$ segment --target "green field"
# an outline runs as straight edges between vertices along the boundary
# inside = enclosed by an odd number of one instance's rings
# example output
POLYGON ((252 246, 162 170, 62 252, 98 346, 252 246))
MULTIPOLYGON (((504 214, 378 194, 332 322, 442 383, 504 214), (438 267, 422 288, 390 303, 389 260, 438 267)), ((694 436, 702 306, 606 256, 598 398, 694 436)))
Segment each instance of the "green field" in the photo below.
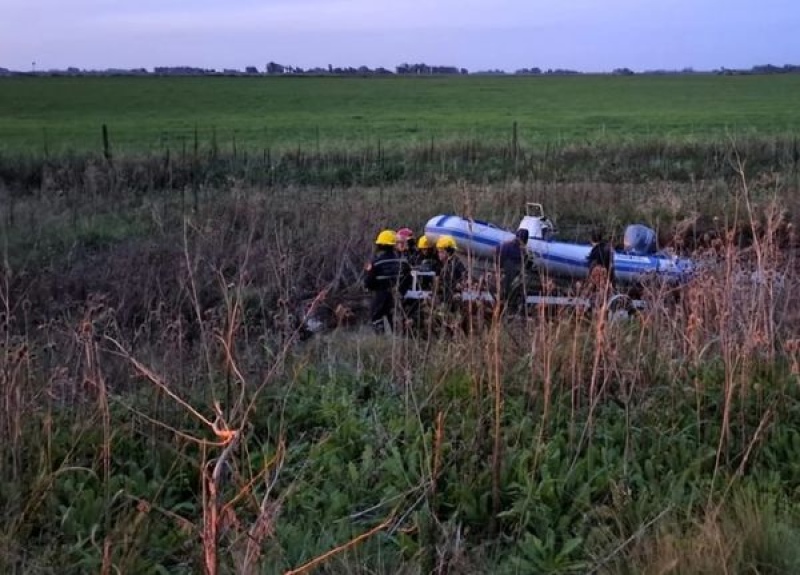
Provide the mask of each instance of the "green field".
POLYGON ((98 149, 101 145, 101 125, 107 124, 116 151, 147 151, 177 148, 193 140, 196 127, 202 144, 215 139, 220 147, 270 148, 349 149, 380 144, 388 146, 460 140, 503 142, 510 140, 513 122, 517 122, 520 144, 588 142, 652 138, 674 140, 705 140, 730 134, 776 136, 800 130, 797 96, 800 91, 800 76, 553 77, 331 78, 15 78, 0 80, 0 152, 56 152, 98 149))
MULTIPOLYGON (((19 78, 0 80, 0 515, 0 573, 434 574, 777 575, 800 573, 800 267, 799 76, 583 77, 521 78, 19 78), (418 233, 435 213, 460 213, 514 229, 528 202, 541 202, 565 241, 583 241, 596 226, 618 239, 628 223, 643 223, 657 230, 664 247, 698 259, 698 276, 679 289, 647 279, 639 291, 647 306, 630 318, 600 310, 529 308, 527 317, 511 317, 503 305, 424 306, 422 318, 398 303, 394 335, 374 335, 362 273, 380 229, 410 226, 418 233), (108 124, 113 154, 102 156, 101 125, 108 124), (516 121, 521 148, 508 144, 516 121)), ((492 289, 499 271, 474 265, 470 286, 492 289)), ((584 284, 568 282, 554 293, 589 296, 584 284)), ((533 289, 557 287, 533 269, 533 289)))

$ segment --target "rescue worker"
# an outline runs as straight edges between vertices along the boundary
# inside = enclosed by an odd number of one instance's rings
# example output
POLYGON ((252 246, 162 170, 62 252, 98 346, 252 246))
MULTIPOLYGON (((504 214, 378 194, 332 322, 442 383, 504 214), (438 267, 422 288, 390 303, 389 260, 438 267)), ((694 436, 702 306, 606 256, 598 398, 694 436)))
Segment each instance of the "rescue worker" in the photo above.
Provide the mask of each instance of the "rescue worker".
POLYGON ((419 255, 416 244, 415 233, 409 228, 405 227, 398 230, 396 234, 397 240, 397 250, 400 256, 406 258, 412 267, 416 267, 419 262, 419 255))
POLYGON ((387 229, 380 232, 375 241, 375 255, 372 260, 365 268, 366 273, 364 281, 365 288, 373 293, 370 312, 373 329, 376 333, 384 333, 384 319, 388 320, 390 331, 393 327, 395 298, 394 291, 398 291, 402 295, 409 289, 410 279, 410 269, 407 262, 398 256, 395 250, 396 241, 396 232, 387 229))
POLYGON ((436 245, 437 253, 440 264, 439 279, 439 289, 443 302, 452 308, 454 307, 455 299, 455 295, 461 293, 467 280, 467 271, 465 266, 457 256, 456 253, 457 245, 453 237, 448 235, 443 235, 437 240, 436 245))
POLYGON ((500 244, 496 250, 498 269, 502 274, 499 297, 507 305, 511 302, 519 303, 519 299, 524 296, 525 279, 523 274, 527 261, 527 244, 529 237, 528 229, 520 228, 516 233, 514 238, 500 244))
POLYGON ((587 261, 589 269, 589 283, 597 290, 604 293, 615 285, 614 260, 614 251, 612 245, 604 239, 602 232, 596 229, 592 231, 591 240, 592 249, 587 257, 587 261))
MULTIPOLYGON (((419 256, 419 262, 416 269, 420 272, 427 273, 433 273, 434 276, 438 275, 441 267, 441 263, 438 258, 436 251, 435 244, 428 239, 424 234, 418 241, 417 245, 419 256)), ((433 283, 434 277, 426 276, 420 276, 418 280, 419 289, 428 291, 433 289, 433 283)))
POLYGON ((406 327, 423 336, 427 335, 428 320, 432 311, 432 307, 435 303, 434 291, 436 286, 436 281, 440 268, 440 263, 437 256, 435 246, 424 234, 417 242, 417 262, 412 273, 416 274, 416 289, 418 293, 427 292, 430 296, 426 298, 419 297, 415 299, 404 299, 404 311, 406 318, 406 327))

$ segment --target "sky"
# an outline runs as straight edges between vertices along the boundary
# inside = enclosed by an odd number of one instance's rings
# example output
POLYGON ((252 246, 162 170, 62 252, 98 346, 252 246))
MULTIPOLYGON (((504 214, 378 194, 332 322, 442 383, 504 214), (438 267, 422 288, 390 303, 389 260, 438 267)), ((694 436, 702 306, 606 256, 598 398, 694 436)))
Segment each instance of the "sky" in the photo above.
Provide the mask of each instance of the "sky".
POLYGON ((496 69, 511 71, 524 67, 565 68, 588 72, 602 72, 624 67, 634 70, 747 68, 763 64, 800 64, 800 0, 199 0, 0 0, 0 67, 17 70, 136 68, 185 65, 222 70, 255 66, 262 71, 268 61, 303 67, 352 66, 393 67, 404 62, 463 67, 473 71, 496 69))

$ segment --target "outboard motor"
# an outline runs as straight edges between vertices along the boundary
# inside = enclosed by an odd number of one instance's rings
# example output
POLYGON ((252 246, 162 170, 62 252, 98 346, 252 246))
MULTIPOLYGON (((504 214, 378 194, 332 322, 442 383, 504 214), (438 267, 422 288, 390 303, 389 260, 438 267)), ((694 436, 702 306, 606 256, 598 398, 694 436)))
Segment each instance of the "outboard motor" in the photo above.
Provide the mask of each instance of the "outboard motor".
POLYGON ((655 231, 648 227, 640 224, 633 224, 626 227, 624 235, 623 246, 625 252, 634 255, 651 255, 657 252, 657 237, 655 231))

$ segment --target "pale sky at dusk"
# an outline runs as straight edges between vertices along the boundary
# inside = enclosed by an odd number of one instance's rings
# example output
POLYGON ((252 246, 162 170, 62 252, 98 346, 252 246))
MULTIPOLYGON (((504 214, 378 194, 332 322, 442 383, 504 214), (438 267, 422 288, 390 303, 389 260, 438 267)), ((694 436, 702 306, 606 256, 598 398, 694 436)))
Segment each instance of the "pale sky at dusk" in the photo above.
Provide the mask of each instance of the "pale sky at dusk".
POLYGON ((800 0, 781 0, 367 0, 0 0, 0 67, 30 71, 35 60, 37 70, 72 67, 95 69, 189 65, 215 69, 257 66, 261 71, 268 61, 303 67, 352 66, 393 67, 404 62, 460 66, 472 71, 500 68, 510 72, 520 67, 569 68, 584 71, 609 71, 620 66, 636 70, 693 68, 700 70, 719 68, 746 68, 760 64, 800 64, 800 0))

